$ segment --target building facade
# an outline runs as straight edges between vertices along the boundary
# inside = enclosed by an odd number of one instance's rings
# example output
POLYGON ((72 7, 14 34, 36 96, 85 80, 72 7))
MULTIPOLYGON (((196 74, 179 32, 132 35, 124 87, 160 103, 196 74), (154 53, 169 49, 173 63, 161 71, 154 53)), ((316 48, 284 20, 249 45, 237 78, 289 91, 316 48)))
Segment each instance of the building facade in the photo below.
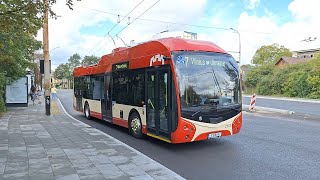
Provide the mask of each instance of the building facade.
POLYGON ((320 52, 320 48, 316 48, 318 49, 310 49, 304 50, 292 51, 293 54, 292 55, 293 57, 298 58, 309 58, 309 59, 314 57, 314 54, 318 52, 319 50, 320 52))

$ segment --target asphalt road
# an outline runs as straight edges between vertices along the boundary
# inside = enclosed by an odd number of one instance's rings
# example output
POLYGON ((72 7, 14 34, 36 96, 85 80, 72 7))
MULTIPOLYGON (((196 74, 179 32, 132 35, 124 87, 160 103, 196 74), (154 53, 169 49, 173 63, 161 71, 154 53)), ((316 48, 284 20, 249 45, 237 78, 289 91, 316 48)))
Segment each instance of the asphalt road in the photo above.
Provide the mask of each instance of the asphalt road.
POLYGON ((184 144, 170 144, 148 137, 141 139, 135 139, 128 133, 126 129, 98 120, 86 120, 83 115, 73 110, 72 105, 72 94, 70 90, 62 90, 57 93, 66 110, 74 117, 116 138, 155 160, 187 179, 197 180, 208 179, 224 179, 228 180, 241 179, 311 179, 320 179, 320 120, 303 119, 296 116, 284 116, 278 117, 274 114, 257 114, 245 113, 243 125, 241 132, 237 135, 204 141, 184 144))
MULTIPOLYGON (((313 116, 319 116, 320 118, 320 103, 305 102, 291 101, 284 100, 268 99, 262 98, 258 96, 257 95, 256 106, 270 107, 271 108, 281 109, 293 111, 296 113, 312 115, 313 116)), ((249 105, 250 103, 250 97, 243 97, 243 104, 249 105)))

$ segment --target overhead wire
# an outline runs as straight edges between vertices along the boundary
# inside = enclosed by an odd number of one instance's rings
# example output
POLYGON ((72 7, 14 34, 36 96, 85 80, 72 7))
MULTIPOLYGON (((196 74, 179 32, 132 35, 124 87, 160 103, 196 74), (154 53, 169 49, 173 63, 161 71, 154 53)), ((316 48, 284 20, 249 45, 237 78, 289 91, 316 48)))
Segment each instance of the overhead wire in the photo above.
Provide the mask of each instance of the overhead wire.
MULTIPOLYGON (((138 16, 136 18, 135 17, 133 21, 129 23, 117 33, 117 34, 112 37, 113 38, 117 36, 130 25, 134 22, 144 14, 157 4, 160 0, 157 1, 148 8, 138 16)), ((103 46, 97 51, 96 52, 96 53, 100 51, 104 46, 103 46)), ((106 45, 108 43, 107 41, 106 45)))
MULTIPOLYGON (((230 30, 230 28, 223 27, 211 26, 200 25, 184 23, 174 22, 170 21, 156 20, 154 19, 140 18, 139 17, 136 19, 144 21, 156 22, 166 24, 180 25, 194 27, 205 28, 209 29, 226 30, 230 30)), ((116 16, 121 15, 119 16, 123 16, 124 15, 118 14, 117 14, 109 12, 102 10, 95 9, 91 8, 83 7, 82 8, 88 9, 90 10, 104 13, 116 16)), ((241 32, 247 32, 261 34, 273 34, 273 32, 265 32, 255 31, 245 30, 241 30, 241 32)))
MULTIPOLYGON (((140 5, 141 5, 144 0, 141 1, 129 12, 124 16, 123 17, 120 21, 119 21, 105 34, 103 38, 109 35, 110 32, 121 22, 127 17, 128 17, 130 13, 131 13, 140 5)), ((88 54, 92 52, 95 48, 97 46, 104 40, 102 39, 95 45, 94 46, 88 53, 85 54, 88 54)), ((115 15, 113 13, 109 13, 107 14, 111 14, 115 15)), ((91 10, 93 9, 87 8, 85 9, 89 9, 91 10)), ((85 8, 84 6, 83 8, 85 8)), ((119 18, 119 15, 118 16, 119 18)))

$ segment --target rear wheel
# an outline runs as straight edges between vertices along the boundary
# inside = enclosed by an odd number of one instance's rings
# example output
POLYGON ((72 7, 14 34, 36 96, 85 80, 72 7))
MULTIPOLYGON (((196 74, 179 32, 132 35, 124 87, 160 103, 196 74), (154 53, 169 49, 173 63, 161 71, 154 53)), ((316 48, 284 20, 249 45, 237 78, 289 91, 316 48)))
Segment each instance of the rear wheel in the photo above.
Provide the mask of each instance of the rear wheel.
POLYGON ((141 138, 143 137, 142 130, 142 125, 140 117, 138 114, 139 113, 133 112, 135 113, 132 113, 129 119, 130 121, 129 120, 130 124, 129 122, 130 131, 133 136, 137 138, 141 138))
POLYGON ((86 119, 90 120, 91 119, 90 112, 90 108, 88 103, 85 103, 84 112, 86 119))

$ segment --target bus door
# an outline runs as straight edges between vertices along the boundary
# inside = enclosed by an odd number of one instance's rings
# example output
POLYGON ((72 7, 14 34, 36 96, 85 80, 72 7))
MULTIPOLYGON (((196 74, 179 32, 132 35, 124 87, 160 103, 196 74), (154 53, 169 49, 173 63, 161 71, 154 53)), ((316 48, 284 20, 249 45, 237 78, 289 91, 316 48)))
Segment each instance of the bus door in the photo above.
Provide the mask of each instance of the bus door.
POLYGON ((102 116, 103 120, 110 122, 112 122, 112 113, 111 108, 112 110, 111 90, 111 74, 108 74, 104 76, 104 84, 102 92, 103 93, 101 103, 102 116))
POLYGON ((157 138, 166 140, 170 139, 170 129, 169 125, 170 117, 169 105, 168 104, 170 101, 169 81, 169 67, 163 67, 161 68, 157 68, 150 70, 146 70, 146 91, 147 113, 147 121, 148 135, 153 136, 157 136, 157 138))

